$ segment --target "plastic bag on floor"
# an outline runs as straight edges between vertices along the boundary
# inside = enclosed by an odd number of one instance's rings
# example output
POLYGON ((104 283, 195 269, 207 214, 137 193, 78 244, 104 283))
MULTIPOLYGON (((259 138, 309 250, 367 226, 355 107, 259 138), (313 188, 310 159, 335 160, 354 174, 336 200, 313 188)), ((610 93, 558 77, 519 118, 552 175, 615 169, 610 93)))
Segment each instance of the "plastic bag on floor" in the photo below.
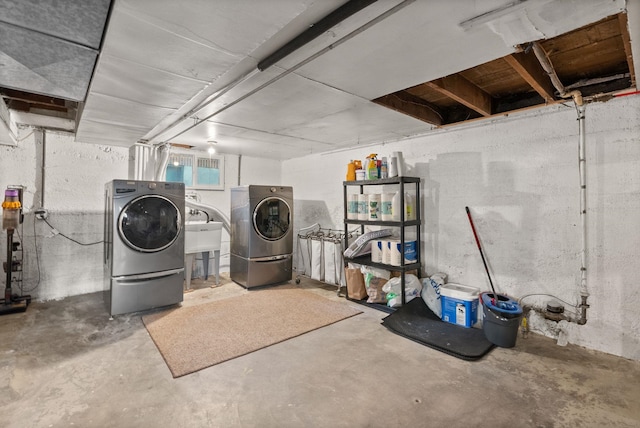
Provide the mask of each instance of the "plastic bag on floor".
POLYGON ((432 312, 439 317, 442 318, 442 312, 440 288, 446 281, 446 274, 441 273, 437 273, 428 278, 424 278, 422 282, 423 286, 421 295, 424 301, 432 312))
MULTIPOLYGON (((402 288, 401 277, 393 277, 381 289, 387 294, 387 305, 391 307, 399 307, 402 303, 402 288)), ((416 275, 411 274, 405 274, 405 302, 407 303, 416 297, 420 295, 422 288, 422 284, 416 275)))

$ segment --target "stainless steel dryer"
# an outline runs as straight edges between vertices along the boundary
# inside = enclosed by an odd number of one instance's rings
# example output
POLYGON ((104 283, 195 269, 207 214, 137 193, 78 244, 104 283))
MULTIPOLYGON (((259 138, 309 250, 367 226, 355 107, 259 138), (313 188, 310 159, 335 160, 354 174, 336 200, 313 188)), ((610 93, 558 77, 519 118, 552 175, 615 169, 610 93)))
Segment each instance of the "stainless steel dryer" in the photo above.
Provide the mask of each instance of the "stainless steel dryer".
POLYGON ((292 276, 293 232, 293 187, 280 186, 248 185, 231 189, 231 238, 230 275, 232 280, 247 288, 273 284, 291 280, 292 276))
POLYGON ((124 180, 115 180, 105 185, 104 263, 105 271, 105 302, 110 314, 114 315, 144 310, 178 303, 183 300, 184 260, 184 231, 185 189, 183 183, 124 180))

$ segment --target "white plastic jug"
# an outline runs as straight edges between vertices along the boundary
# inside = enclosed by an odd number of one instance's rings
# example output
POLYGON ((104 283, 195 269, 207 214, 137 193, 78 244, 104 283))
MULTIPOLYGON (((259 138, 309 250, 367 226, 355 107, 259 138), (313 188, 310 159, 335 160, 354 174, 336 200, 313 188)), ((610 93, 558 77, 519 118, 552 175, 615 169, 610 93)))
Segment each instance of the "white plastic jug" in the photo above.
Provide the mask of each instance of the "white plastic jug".
POLYGON ((400 191, 397 191, 393 197, 392 199, 391 210, 392 221, 400 221, 401 219, 401 209, 402 211, 401 202, 401 195, 400 191))
POLYGON ((404 201, 405 215, 405 221, 411 220, 415 220, 416 219, 415 204, 415 197, 409 193, 405 193, 404 201))

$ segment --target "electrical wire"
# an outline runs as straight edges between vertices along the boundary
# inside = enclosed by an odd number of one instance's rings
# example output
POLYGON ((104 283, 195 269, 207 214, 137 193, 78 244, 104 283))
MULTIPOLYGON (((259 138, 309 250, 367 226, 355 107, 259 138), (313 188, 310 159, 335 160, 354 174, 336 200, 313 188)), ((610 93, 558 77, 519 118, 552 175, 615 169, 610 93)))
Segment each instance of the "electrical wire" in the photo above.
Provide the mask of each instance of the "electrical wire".
MULTIPOLYGON (((39 257, 37 245, 37 239, 35 223, 35 217, 33 222, 34 240, 34 245, 36 257, 36 263, 37 267, 38 279, 36 283, 33 287, 25 289, 24 284, 24 265, 22 270, 23 277, 19 287, 20 289, 20 294, 22 297, 25 293, 29 293, 35 290, 39 287, 41 280, 41 274, 39 261, 39 257)), ((24 255, 24 240, 20 234, 18 229, 15 230, 18 235, 18 237, 23 248, 22 250, 24 255)))
POLYGON ((64 234, 59 231, 54 227, 45 219, 41 219, 54 231, 58 232, 59 235, 79 245, 84 246, 89 246, 104 243, 104 240, 94 242, 90 243, 83 243, 76 240, 64 234))

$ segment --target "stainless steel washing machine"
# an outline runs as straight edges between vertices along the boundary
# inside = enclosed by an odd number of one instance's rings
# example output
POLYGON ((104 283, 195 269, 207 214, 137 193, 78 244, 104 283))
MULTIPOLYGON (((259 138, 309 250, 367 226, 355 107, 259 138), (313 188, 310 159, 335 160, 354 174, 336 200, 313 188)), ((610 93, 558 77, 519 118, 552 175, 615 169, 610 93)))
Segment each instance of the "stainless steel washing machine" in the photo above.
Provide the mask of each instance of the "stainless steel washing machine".
POLYGON ((183 183, 125 180, 115 180, 105 185, 104 263, 105 273, 104 298, 110 315, 116 315, 180 303, 183 299, 184 261, 184 231, 185 189, 183 183))
POLYGON ((231 189, 231 236, 230 275, 232 280, 247 288, 268 285, 288 281, 292 279, 293 227, 293 187, 282 186, 248 185, 231 189))

